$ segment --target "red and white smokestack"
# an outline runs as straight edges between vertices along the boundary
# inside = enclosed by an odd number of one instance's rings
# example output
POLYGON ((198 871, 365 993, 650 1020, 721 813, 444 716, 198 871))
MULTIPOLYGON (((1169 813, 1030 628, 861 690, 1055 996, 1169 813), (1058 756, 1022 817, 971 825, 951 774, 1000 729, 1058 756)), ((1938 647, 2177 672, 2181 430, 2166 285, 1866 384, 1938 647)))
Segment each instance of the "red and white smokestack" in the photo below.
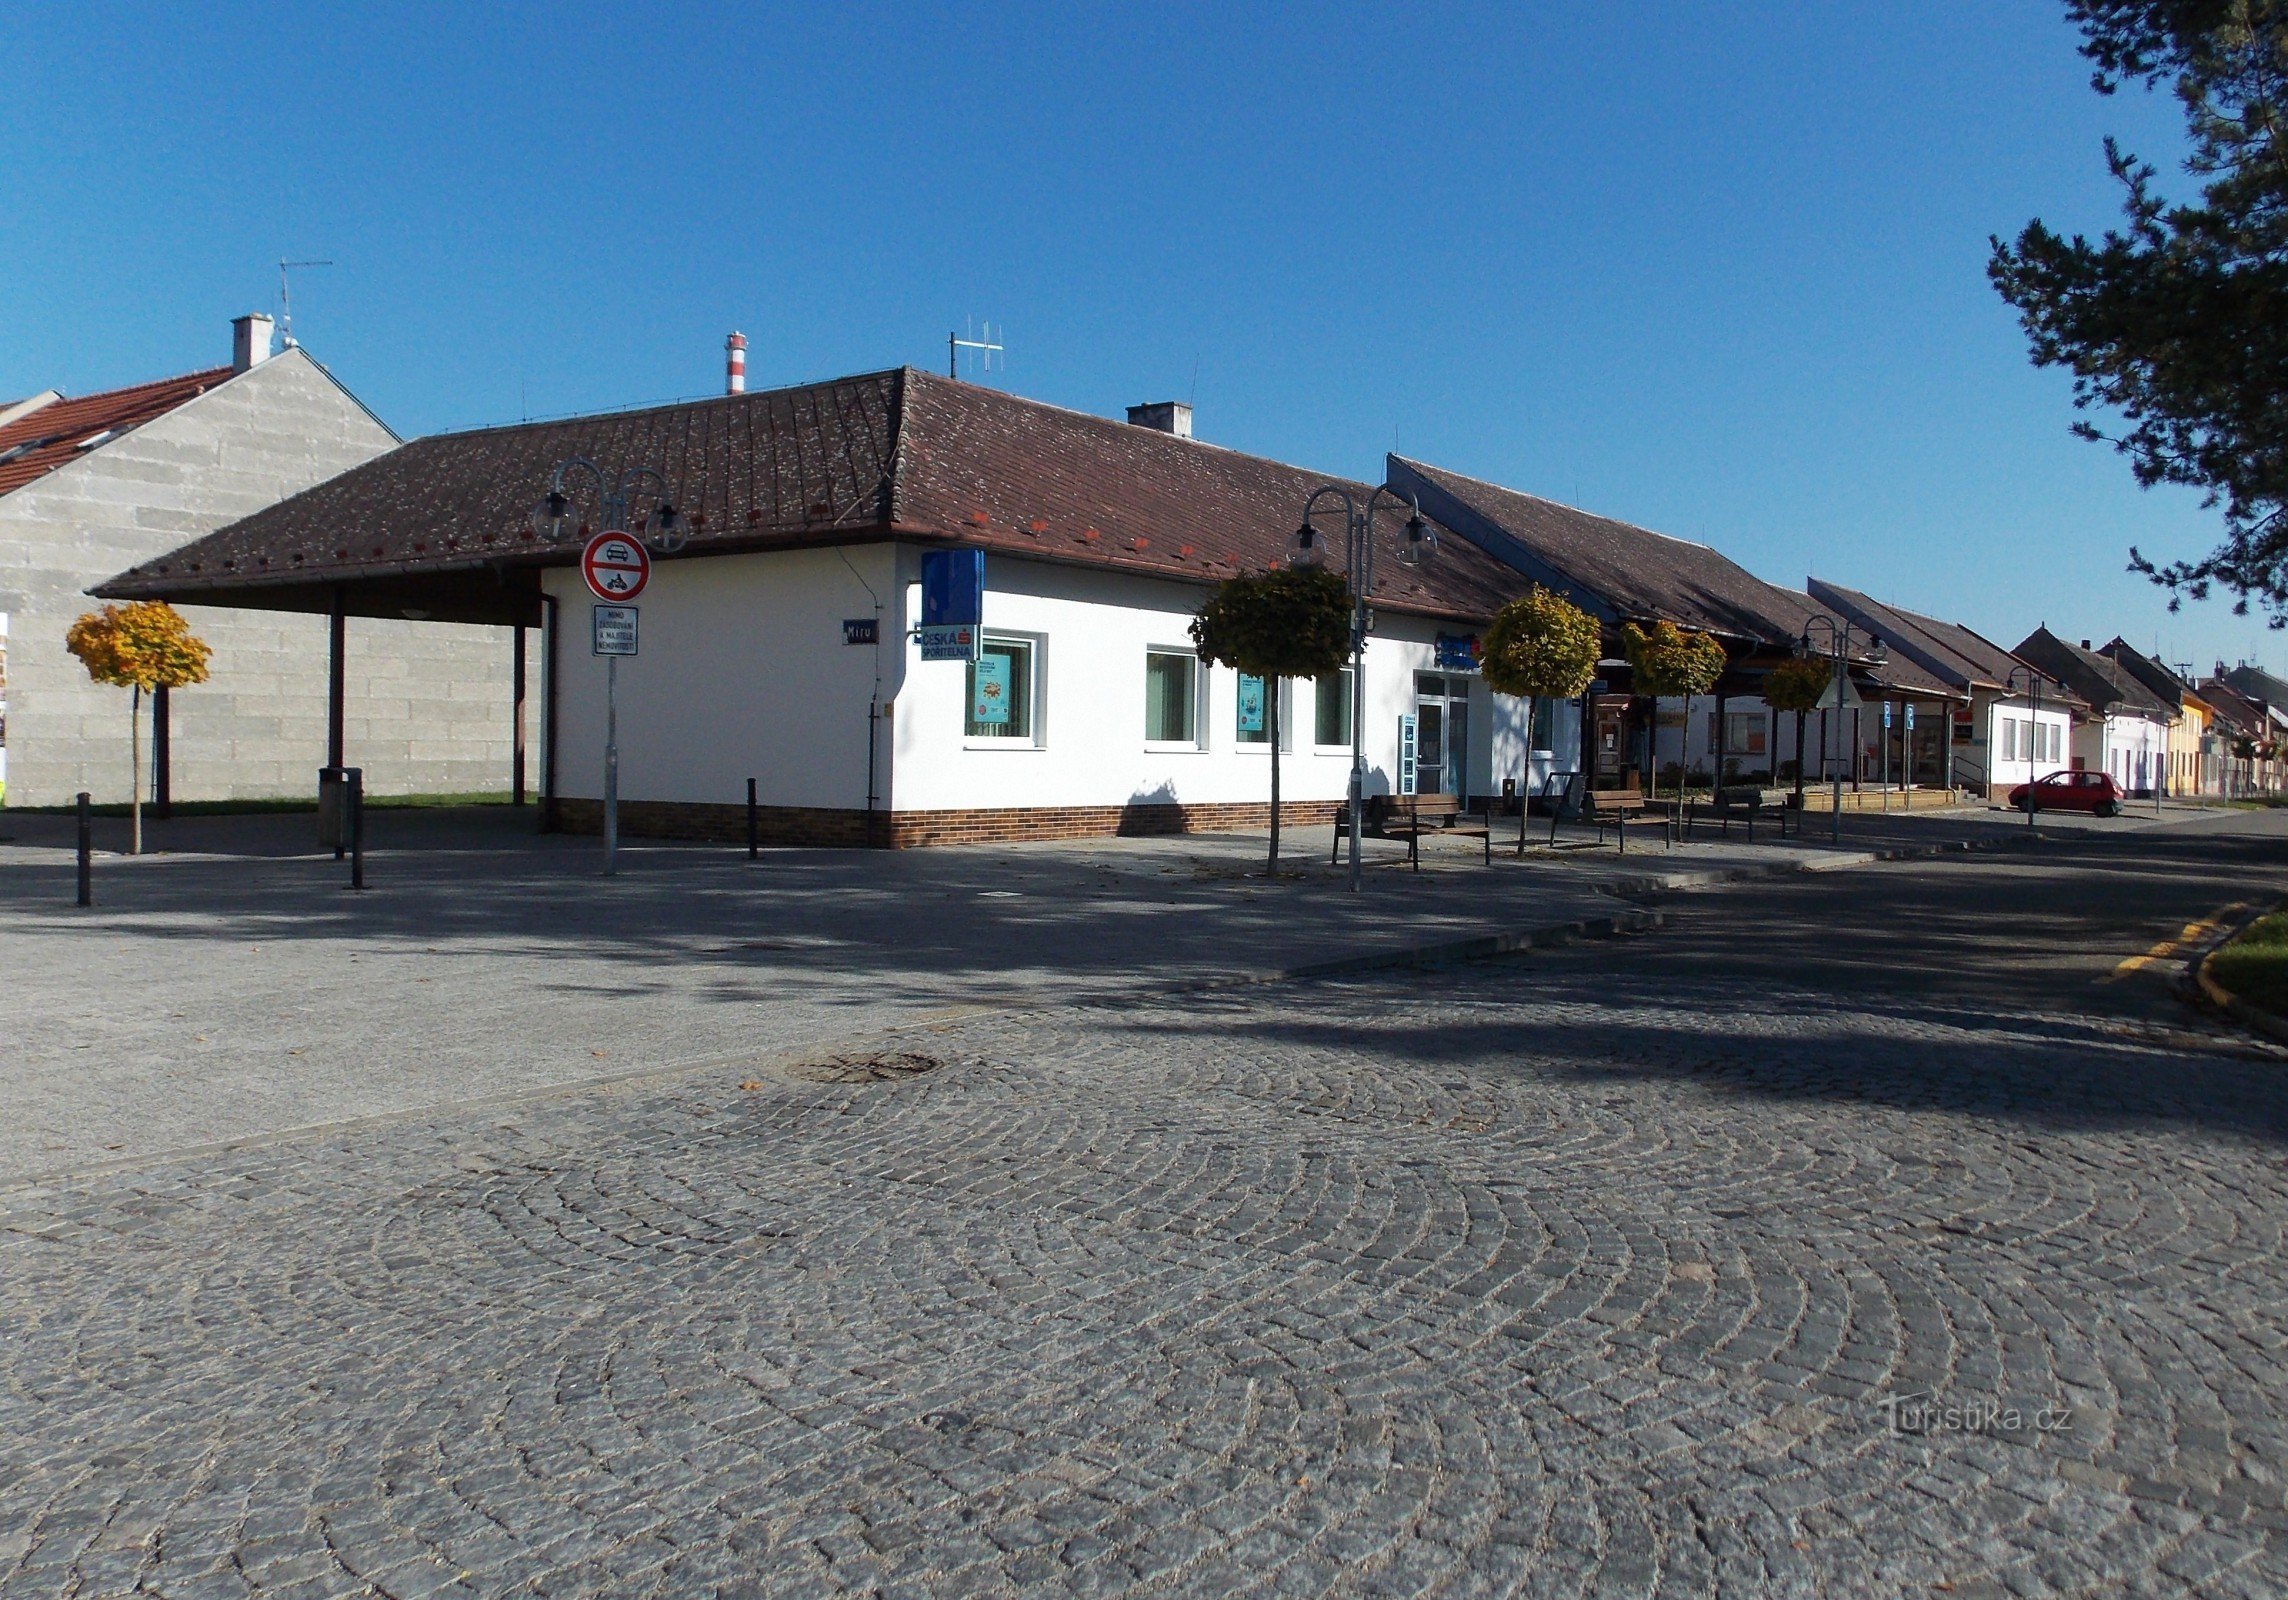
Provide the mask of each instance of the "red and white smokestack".
POLYGON ((745 375, 747 341, 742 333, 735 331, 729 334, 726 343, 726 394, 736 395, 744 392, 746 381, 745 375))

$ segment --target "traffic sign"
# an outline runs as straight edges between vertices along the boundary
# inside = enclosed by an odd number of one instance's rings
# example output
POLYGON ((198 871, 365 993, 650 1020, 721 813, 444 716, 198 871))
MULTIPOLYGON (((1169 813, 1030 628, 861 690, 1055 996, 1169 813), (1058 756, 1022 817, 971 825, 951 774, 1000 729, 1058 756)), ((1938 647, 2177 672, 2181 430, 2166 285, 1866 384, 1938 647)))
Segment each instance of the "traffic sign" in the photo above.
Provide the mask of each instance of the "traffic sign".
POLYGON ((598 656, 633 657, 638 654, 638 607, 609 605, 592 605, 593 654, 598 656))
POLYGON ((588 586, 600 601, 623 602, 635 599, 648 583, 651 563, 649 553, 639 541, 623 531, 609 529, 590 538, 581 556, 581 572, 588 586))

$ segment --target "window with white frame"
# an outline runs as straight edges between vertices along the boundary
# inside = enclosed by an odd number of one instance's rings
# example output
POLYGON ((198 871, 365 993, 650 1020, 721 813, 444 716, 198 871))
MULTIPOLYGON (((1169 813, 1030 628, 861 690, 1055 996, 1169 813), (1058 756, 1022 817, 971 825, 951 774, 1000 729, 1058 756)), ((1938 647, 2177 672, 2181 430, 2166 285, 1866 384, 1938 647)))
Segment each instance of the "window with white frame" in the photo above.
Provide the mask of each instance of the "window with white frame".
POLYGON ((1145 681, 1145 738, 1149 743, 1197 745, 1200 663, 1195 652, 1172 648, 1147 650, 1145 681))
POLYGON ((1315 680, 1314 709, 1315 720, 1314 741, 1318 746, 1348 748, 1352 742, 1353 668, 1346 667, 1315 680))
POLYGON ((2003 715, 1999 719, 1999 743, 1998 760, 2013 761, 2018 760, 2018 719, 2003 715))
POLYGON ((1039 655, 1036 640, 988 634, 982 641, 979 660, 968 666, 965 730, 969 738, 1036 743, 1039 655))

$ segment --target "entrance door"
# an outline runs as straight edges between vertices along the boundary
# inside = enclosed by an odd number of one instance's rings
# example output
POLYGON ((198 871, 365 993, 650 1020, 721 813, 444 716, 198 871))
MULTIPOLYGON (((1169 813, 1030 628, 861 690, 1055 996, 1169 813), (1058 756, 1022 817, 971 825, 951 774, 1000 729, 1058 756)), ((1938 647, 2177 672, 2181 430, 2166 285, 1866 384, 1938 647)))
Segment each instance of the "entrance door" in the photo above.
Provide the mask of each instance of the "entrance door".
POLYGON ((1451 793, 1463 796, 1467 779, 1469 740, 1468 678, 1417 673, 1418 762, 1418 793, 1451 793))

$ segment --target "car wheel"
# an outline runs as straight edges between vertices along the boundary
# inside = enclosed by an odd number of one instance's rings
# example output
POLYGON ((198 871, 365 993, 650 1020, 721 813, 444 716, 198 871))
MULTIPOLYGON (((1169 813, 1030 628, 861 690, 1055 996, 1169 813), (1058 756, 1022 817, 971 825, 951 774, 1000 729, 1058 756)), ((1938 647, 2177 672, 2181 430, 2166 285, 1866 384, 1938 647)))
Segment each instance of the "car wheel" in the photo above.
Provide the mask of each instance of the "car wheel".
POLYGON ((2118 816, 2121 811, 2121 807, 2117 802, 2107 801, 2099 805, 2096 809, 2096 814, 2102 818, 2110 818, 2118 816))

